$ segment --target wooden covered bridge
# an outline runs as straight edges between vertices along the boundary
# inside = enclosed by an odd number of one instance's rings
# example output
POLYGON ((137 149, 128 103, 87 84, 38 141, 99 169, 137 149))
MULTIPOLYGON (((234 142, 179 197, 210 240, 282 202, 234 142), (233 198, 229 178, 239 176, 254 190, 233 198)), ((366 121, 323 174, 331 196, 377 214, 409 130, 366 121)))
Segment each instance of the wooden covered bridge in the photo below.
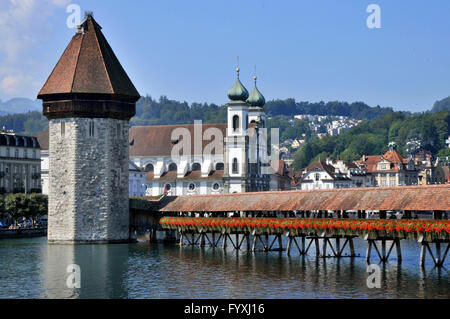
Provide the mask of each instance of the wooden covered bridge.
POLYGON ((164 197, 159 200, 131 201, 131 226, 136 231, 150 230, 150 239, 155 238, 156 231, 167 231, 182 244, 218 247, 226 248, 229 242, 234 249, 242 249, 244 241, 247 250, 256 251, 260 243, 263 251, 277 250, 284 251, 289 255, 293 247, 297 247, 300 254, 307 254, 313 243, 318 256, 326 257, 329 247, 333 257, 344 257, 344 247, 349 247, 350 252, 347 256, 354 257, 353 238, 359 235, 368 241, 367 260, 368 262, 373 248, 382 262, 387 261, 395 246, 397 254, 397 261, 401 261, 400 239, 410 238, 418 240, 421 244, 420 264, 424 265, 427 252, 431 255, 435 265, 439 267, 443 265, 450 246, 450 222, 446 220, 450 210, 450 185, 430 185, 424 186, 362 188, 304 191, 292 191, 164 197), (283 247, 282 235, 287 237, 287 246, 283 247), (377 242, 382 245, 378 250, 377 242), (441 245, 444 249, 441 255, 441 245))

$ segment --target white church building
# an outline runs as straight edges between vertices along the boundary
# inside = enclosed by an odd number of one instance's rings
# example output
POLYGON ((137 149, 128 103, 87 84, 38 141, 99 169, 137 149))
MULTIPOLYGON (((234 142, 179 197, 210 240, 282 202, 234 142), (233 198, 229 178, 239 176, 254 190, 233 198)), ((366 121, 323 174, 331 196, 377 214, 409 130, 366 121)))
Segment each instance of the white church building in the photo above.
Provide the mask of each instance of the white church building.
POLYGON ((227 104, 227 124, 195 124, 130 127, 130 160, 146 172, 147 196, 210 194, 250 192, 271 190, 271 176, 279 179, 279 169, 270 170, 269 160, 266 142, 266 116, 264 108, 265 100, 256 85, 256 75, 254 88, 250 95, 240 80, 238 67, 236 84, 227 92, 230 100, 227 104))

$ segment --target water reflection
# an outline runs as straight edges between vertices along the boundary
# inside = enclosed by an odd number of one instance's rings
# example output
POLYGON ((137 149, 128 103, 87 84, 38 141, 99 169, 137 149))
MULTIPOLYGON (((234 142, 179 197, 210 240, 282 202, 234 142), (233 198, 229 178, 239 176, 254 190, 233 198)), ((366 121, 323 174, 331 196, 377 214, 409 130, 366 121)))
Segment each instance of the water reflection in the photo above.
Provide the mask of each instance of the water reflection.
POLYGON ((366 283, 368 275, 364 255, 366 243, 361 240, 355 241, 355 250, 363 256, 355 258, 315 258, 314 252, 307 256, 293 255, 289 258, 279 252, 265 253, 249 253, 244 249, 240 251, 207 248, 203 249, 170 245, 150 245, 143 243, 128 245, 84 245, 80 246, 48 245, 45 239, 29 239, 25 240, 0 241, 0 298, 216 298, 449 298, 449 275, 446 269, 433 269, 429 264, 424 272, 418 265, 418 243, 402 241, 404 262, 398 266, 395 260, 385 265, 381 264, 381 289, 369 289, 366 283), (65 285, 68 275, 66 271, 68 264, 78 264, 81 268, 81 289, 70 289, 65 285))
POLYGON ((126 290, 124 286, 125 275, 127 271, 127 259, 129 249, 129 245, 81 245, 77 246, 67 245, 47 245, 44 265, 45 275, 43 282, 45 289, 45 298, 127 298, 126 290), (70 275, 67 271, 67 267, 72 264, 79 265, 81 272, 81 289, 71 288, 67 287, 67 279, 70 275))

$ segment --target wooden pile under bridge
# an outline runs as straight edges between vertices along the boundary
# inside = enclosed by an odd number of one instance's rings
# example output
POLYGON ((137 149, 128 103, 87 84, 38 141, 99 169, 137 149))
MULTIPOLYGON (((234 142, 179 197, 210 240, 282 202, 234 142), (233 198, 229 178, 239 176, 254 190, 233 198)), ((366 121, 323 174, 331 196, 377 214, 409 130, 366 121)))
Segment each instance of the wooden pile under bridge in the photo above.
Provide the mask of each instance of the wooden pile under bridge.
MULTIPOLYGON (((423 186, 363 188, 327 190, 268 192, 214 195, 202 195, 171 197, 165 197, 160 200, 147 202, 148 207, 144 210, 131 210, 133 228, 150 227, 154 233, 158 230, 170 230, 170 233, 177 232, 181 244, 227 248, 228 244, 235 249, 242 249, 244 242, 247 250, 284 251, 289 255, 292 249, 297 249, 300 255, 310 252, 314 246, 316 255, 322 257, 354 257, 353 237, 360 236, 368 241, 366 257, 368 263, 373 249, 381 262, 387 262, 395 247, 399 263, 402 258, 400 241, 409 237, 392 232, 348 233, 311 230, 301 233, 290 230, 276 233, 271 233, 249 228, 210 229, 195 227, 185 229, 169 227, 160 223, 161 218, 173 217, 197 219, 201 222, 209 221, 213 218, 223 218, 231 222, 241 218, 257 219, 276 218, 289 221, 317 219, 322 221, 331 220, 349 220, 349 212, 355 212, 359 221, 373 220, 389 222, 386 218, 388 212, 401 212, 403 217, 402 221, 407 220, 417 213, 423 213, 437 221, 445 219, 450 211, 450 185, 430 185, 423 186), (287 237, 287 246, 283 247, 282 235, 287 237), (143 218, 152 219, 150 224, 142 223, 143 218)), ((415 239, 421 243, 420 265, 424 266, 427 253, 429 253, 436 267, 442 267, 449 250, 448 222, 441 221, 444 232, 440 232, 439 236, 429 236, 429 232, 417 233, 415 239)))

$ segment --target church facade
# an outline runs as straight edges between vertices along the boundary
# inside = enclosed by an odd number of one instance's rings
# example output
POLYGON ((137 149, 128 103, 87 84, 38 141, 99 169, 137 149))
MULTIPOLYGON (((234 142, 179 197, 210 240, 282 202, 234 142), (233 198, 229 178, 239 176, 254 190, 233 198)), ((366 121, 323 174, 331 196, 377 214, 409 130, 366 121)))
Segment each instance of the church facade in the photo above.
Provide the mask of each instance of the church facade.
POLYGON ((174 196, 187 195, 233 193, 265 191, 271 190, 271 176, 280 171, 279 169, 272 170, 269 161, 266 139, 266 114, 264 109, 265 99, 256 86, 256 75, 254 88, 250 94, 240 80, 238 67, 236 82, 228 93, 229 101, 227 105, 227 124, 196 124, 130 127, 130 160, 136 165, 146 172, 146 196, 170 195, 174 196))

